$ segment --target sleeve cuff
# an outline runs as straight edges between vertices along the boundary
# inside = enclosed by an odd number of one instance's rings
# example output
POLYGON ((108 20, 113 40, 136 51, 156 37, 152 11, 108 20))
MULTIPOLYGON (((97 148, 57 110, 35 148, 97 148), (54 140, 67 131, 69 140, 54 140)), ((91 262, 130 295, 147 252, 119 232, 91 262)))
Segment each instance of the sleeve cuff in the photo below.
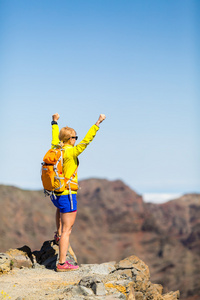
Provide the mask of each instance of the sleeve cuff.
POLYGON ((54 124, 58 125, 59 124, 55 121, 53 121, 52 120, 51 125, 56 125, 54 124))

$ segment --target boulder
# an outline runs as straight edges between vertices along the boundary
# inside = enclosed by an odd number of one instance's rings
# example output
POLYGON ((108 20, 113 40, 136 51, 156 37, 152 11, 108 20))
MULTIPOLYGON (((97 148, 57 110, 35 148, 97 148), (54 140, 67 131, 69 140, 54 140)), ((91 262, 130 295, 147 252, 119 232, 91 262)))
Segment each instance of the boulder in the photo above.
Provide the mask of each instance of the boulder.
POLYGON ((0 273, 6 273, 10 271, 12 266, 11 265, 11 259, 9 255, 4 253, 0 253, 0 273))
POLYGON ((5 253, 9 256, 11 260, 11 266, 13 267, 20 268, 24 267, 28 268, 32 268, 33 264, 33 262, 31 250, 28 246, 23 246, 23 247, 16 249, 10 249, 5 253))
POLYGON ((179 291, 175 291, 175 292, 172 291, 168 293, 163 295, 163 300, 176 300, 180 298, 180 292, 179 291))
POLYGON ((122 260, 114 266, 118 270, 131 269, 133 273, 133 275, 138 276, 146 280, 149 280, 150 278, 150 274, 148 266, 140 259, 137 256, 133 255, 122 260))
MULTIPOLYGON (((54 240, 49 240, 51 241, 45 241, 42 246, 40 250, 41 251, 35 251, 33 252, 34 260, 35 262, 34 267, 37 267, 37 264, 44 266, 49 269, 54 269, 56 266, 58 259, 59 250, 59 246, 56 244, 54 240)), ((66 256, 66 260, 70 261, 70 263, 75 264, 77 264, 77 259, 75 254, 70 245, 66 256)))
POLYGON ((118 263, 115 266, 116 269, 119 275, 119 272, 133 278, 134 282, 134 289, 135 291, 139 291, 146 292, 150 285, 150 280, 149 282, 150 276, 149 269, 147 265, 135 255, 132 255, 122 260, 118 263))
POLYGON ((162 300, 163 298, 162 293, 163 289, 162 285, 158 284, 153 284, 151 283, 149 287, 147 289, 145 294, 146 294, 147 299, 149 299, 162 300))

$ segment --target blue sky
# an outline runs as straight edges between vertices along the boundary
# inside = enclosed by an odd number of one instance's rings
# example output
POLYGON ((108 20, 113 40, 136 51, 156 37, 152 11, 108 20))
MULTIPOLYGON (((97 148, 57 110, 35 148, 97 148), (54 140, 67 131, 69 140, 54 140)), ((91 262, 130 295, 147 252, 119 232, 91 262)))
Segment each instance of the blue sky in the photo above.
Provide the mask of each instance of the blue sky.
POLYGON ((57 111, 61 117, 59 122, 60 128, 67 125, 76 129, 80 140, 102 112, 108 116, 94 141, 80 157, 79 179, 95 178, 121 179, 139 193, 177 193, 200 192, 200 179, 199 98, 200 94, 199 87, 199 25, 200 1, 159 1, 80 0, 40 1, 5 0, 0 2, 0 91, 2 128, 0 153, 2 158, 1 165, 0 183, 13 185, 28 189, 41 189, 40 172, 40 165, 45 152, 49 149, 51 141, 51 115, 57 111))

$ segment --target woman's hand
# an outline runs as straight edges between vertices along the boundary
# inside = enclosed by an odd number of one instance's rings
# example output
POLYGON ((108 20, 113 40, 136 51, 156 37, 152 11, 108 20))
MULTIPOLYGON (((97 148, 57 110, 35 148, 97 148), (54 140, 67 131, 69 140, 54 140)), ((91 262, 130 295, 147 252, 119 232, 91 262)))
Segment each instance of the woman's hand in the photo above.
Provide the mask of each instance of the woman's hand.
POLYGON ((56 122, 57 122, 60 117, 58 113, 56 113, 52 115, 52 120, 56 122))
POLYGON ((97 122, 94 124, 97 125, 99 128, 100 123, 104 121, 106 118, 107 117, 103 114, 100 114, 99 118, 97 122))

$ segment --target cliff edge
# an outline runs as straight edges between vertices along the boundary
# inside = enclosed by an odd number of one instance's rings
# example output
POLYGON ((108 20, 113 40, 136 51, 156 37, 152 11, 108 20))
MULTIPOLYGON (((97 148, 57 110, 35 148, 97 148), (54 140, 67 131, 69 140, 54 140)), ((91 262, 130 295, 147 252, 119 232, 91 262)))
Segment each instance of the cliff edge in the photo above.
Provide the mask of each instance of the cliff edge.
MULTIPOLYGON (((82 264, 78 270, 65 272, 55 272, 55 268, 58 255, 58 245, 53 241, 46 241, 40 250, 32 252, 30 248, 26 246, 16 249, 10 249, 4 253, 0 253, 0 280, 1 284, 0 289, 0 299, 29 300, 33 300, 37 299, 41 300, 46 299, 56 300, 60 299, 87 300, 98 299, 113 300, 117 299, 138 300, 148 300, 152 299, 159 300, 174 300, 179 299, 179 291, 171 292, 164 294, 162 285, 151 283, 149 269, 147 265, 135 255, 130 256, 118 262, 114 261, 98 264, 82 264)), ((66 259, 75 265, 78 259, 70 246, 66 259)))

